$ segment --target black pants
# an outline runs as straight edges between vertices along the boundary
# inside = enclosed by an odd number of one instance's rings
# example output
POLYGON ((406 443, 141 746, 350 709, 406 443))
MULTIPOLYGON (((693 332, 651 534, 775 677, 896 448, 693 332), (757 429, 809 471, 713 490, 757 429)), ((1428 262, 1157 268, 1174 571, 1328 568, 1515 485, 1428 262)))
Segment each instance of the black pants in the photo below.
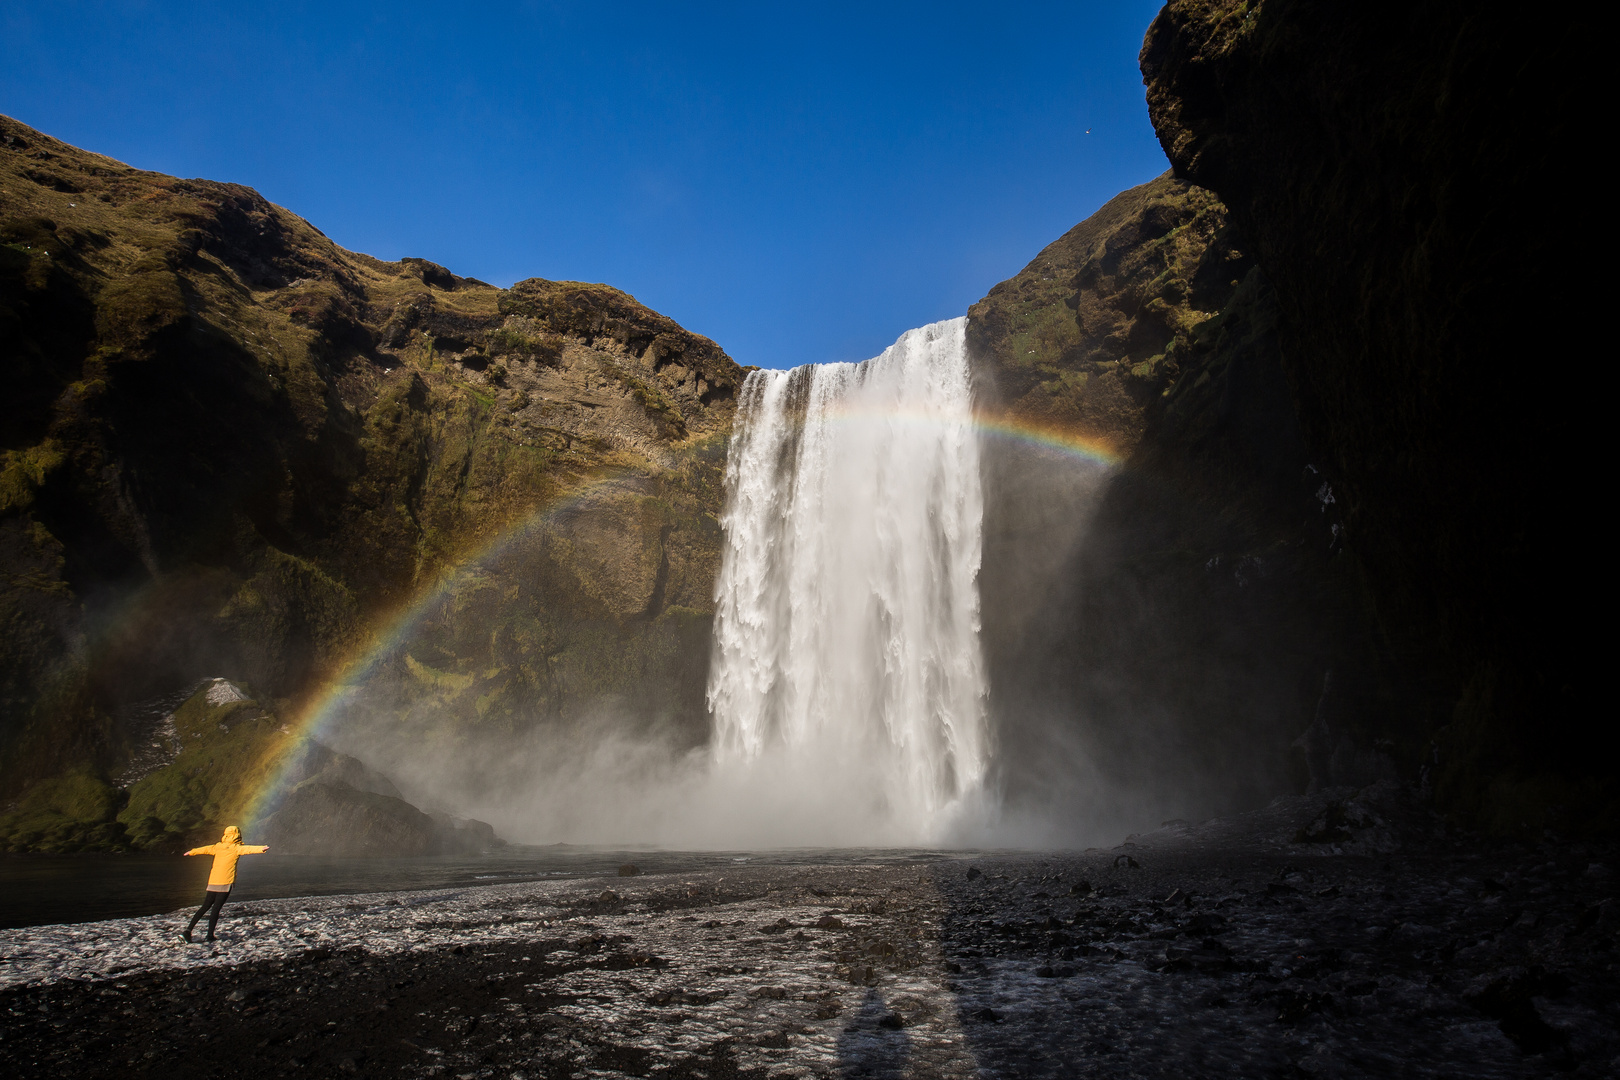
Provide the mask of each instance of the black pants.
POLYGON ((187 928, 186 934, 188 938, 198 921, 206 914, 209 918, 207 939, 211 941, 214 937, 214 932, 223 904, 229 895, 229 891, 207 891, 202 905, 193 916, 187 928))

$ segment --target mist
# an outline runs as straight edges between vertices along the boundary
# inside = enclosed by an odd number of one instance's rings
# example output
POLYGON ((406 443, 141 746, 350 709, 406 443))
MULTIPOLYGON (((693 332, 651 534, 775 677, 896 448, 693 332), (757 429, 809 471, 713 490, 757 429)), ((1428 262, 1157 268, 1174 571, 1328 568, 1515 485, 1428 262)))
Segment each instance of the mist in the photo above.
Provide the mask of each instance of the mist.
POLYGON ((573 716, 531 716, 504 729, 456 724, 400 696, 409 679, 362 690, 325 739, 387 773, 415 804, 487 821, 510 841, 709 849, 820 847, 1072 848, 1104 843, 1194 809, 1200 798, 1160 756, 1159 778, 1125 777, 1109 767, 1082 709, 1084 685, 1107 685, 1105 671, 1076 678, 1070 653, 1081 616, 1081 567, 1094 520, 1119 468, 976 424, 972 382, 959 319, 913 331, 872 362, 754 373, 744 389, 726 473, 725 544, 717 583, 704 731, 654 703, 605 698, 573 716))

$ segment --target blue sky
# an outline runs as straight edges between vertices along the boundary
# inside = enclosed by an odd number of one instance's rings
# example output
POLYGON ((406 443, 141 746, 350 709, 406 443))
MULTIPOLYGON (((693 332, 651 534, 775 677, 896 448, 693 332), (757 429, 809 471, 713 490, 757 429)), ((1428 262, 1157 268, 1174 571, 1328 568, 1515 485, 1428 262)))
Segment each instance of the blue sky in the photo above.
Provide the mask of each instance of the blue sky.
POLYGON ((718 342, 741 362, 775 367, 873 356, 909 327, 956 315, 1118 191, 1156 176, 1168 166, 1149 126, 1135 57, 1158 2, 951 4, 342 3, 23 3, 0 11, 0 111, 70 142, 158 172, 244 183, 308 219, 342 245, 389 259, 417 255, 502 286, 529 276, 607 282, 718 342))

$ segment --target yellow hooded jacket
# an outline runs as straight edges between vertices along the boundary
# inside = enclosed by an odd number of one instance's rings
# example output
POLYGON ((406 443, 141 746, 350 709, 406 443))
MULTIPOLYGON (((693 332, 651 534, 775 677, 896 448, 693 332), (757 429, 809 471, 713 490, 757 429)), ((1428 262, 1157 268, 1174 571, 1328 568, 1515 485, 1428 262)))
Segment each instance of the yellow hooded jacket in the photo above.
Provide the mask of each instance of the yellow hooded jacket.
POLYGON ((185 855, 212 855, 214 859, 208 881, 208 888, 214 892, 216 886, 230 887, 235 881, 237 861, 240 855, 262 853, 268 850, 268 845, 244 845, 240 843, 240 831, 235 825, 225 829, 220 843, 200 847, 187 851, 185 855))

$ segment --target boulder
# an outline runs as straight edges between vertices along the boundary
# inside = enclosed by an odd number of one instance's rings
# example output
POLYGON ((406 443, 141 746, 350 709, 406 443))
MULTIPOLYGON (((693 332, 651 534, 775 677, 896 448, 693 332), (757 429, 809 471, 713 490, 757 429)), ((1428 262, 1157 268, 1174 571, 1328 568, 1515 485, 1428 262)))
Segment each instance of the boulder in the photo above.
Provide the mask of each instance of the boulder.
POLYGON ((426 813, 397 796, 359 789, 324 773, 298 784, 262 824, 263 841, 279 854, 342 856, 409 856, 474 853, 502 844, 488 823, 437 813, 426 813))

